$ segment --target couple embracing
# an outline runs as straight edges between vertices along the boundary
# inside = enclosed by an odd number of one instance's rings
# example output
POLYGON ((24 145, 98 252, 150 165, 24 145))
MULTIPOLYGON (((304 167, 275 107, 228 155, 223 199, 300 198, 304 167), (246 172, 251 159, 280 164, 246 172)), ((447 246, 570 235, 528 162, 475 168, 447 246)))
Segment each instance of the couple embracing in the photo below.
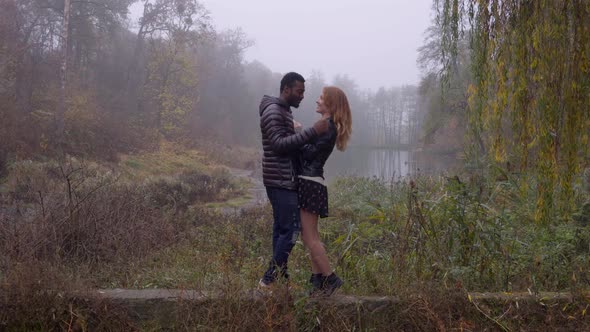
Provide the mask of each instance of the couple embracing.
POLYGON ((280 81, 280 97, 263 96, 260 106, 260 122, 264 155, 262 160, 263 180, 273 211, 273 226, 272 239, 273 253, 268 268, 259 283, 259 287, 264 288, 270 287, 279 279, 288 280, 289 276, 287 266, 289 255, 301 231, 303 242, 311 257, 311 273, 312 295, 330 295, 344 283, 333 271, 328 260, 324 246, 321 242, 318 227, 318 219, 328 217, 328 194, 324 176, 324 165, 336 145, 341 152, 345 149, 351 133, 351 113, 347 98, 341 89, 332 86, 324 87, 318 100, 316 112, 322 116, 311 128, 299 128, 299 123, 294 122, 291 107, 297 108, 304 97, 305 88, 304 79, 300 74, 289 72, 280 81))

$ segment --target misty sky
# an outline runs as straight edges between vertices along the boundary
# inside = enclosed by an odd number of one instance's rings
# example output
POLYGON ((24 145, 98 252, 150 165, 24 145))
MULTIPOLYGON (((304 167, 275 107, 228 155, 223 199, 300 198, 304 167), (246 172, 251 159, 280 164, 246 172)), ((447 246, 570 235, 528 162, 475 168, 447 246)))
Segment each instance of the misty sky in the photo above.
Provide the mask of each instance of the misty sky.
MULTIPOLYGON (((246 60, 259 60, 275 72, 285 73, 289 71, 296 71, 307 77, 314 69, 322 71, 328 83, 335 74, 347 74, 357 82, 360 88, 376 89, 381 86, 387 87, 419 83, 419 72, 416 65, 417 49, 423 42, 423 33, 431 21, 431 0, 300 0, 296 1, 268 0, 201 0, 210 13, 212 22, 218 31, 240 27, 256 44, 246 51, 246 60)), ((140 12, 136 5, 132 17, 138 17, 140 12)))

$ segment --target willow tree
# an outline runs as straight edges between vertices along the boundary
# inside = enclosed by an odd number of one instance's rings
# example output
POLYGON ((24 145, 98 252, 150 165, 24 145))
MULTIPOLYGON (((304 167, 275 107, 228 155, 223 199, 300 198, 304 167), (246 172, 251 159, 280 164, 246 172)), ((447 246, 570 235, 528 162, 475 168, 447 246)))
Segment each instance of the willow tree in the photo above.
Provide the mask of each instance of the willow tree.
POLYGON ((498 166, 536 175, 536 221, 546 222, 555 216, 554 211, 569 212, 573 207, 573 185, 576 177, 590 163, 590 1, 584 0, 435 0, 442 31, 443 64, 447 73, 452 72, 461 33, 468 30, 471 37, 473 83, 469 88, 469 131, 473 142, 484 142, 471 147, 472 157, 485 156, 498 166))

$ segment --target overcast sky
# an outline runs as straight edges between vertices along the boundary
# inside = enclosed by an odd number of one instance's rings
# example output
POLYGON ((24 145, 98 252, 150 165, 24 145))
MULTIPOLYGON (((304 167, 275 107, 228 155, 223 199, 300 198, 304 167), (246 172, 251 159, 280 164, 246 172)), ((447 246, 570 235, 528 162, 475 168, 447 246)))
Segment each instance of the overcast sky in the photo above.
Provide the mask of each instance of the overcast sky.
MULTIPOLYGON (((329 82, 335 74, 347 74, 356 81, 360 88, 376 89, 381 86, 387 87, 419 83, 419 72, 416 65, 417 49, 423 42, 423 33, 431 21, 431 0, 300 0, 294 1, 272 0, 201 0, 210 13, 212 22, 218 31, 240 27, 256 44, 245 52, 246 60, 258 60, 276 72, 296 71, 307 77, 314 70, 320 70, 329 82)), ((138 17, 137 10, 132 15, 138 17)))

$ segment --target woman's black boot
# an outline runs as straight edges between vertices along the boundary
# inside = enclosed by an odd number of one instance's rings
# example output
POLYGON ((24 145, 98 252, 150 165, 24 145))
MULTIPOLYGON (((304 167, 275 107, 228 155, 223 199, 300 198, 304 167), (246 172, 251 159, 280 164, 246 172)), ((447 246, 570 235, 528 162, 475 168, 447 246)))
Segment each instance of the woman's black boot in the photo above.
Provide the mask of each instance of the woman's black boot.
POLYGON ((324 277, 322 288, 322 294, 326 296, 330 296, 331 295, 338 289, 343 285, 343 281, 334 273, 333 273, 326 277, 324 277))

